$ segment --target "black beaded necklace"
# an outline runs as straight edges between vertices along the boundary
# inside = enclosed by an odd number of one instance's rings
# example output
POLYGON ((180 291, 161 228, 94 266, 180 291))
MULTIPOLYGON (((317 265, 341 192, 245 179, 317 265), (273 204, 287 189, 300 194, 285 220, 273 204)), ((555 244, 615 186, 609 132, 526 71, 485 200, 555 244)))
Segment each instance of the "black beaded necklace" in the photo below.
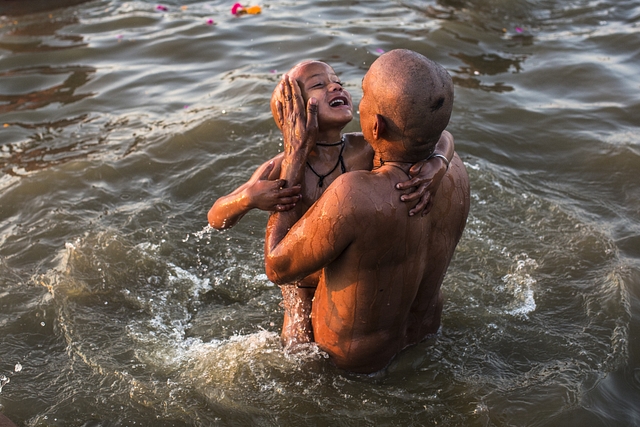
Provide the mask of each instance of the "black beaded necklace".
POLYGON ((307 165, 310 169, 319 179, 318 183, 318 187, 323 187, 324 179, 335 171, 340 164, 342 173, 346 173, 346 168, 344 162, 343 156, 343 152, 345 147, 345 139, 344 134, 339 142, 333 143, 316 143, 317 146, 331 147, 340 145, 341 147, 337 162, 333 168, 326 174, 322 175, 316 172, 307 160, 307 165))

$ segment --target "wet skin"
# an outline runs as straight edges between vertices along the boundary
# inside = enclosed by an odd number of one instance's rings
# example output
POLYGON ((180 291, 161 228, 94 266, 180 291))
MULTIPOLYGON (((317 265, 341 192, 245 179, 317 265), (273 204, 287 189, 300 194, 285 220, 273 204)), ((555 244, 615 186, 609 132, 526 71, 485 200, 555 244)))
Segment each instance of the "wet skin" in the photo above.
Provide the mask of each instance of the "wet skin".
MULTIPOLYGON (((377 158, 396 159, 370 171, 356 171, 339 176, 302 217, 294 211, 275 213, 270 217, 266 242, 266 267, 268 278, 277 283, 290 283, 322 269, 312 308, 313 338, 338 367, 356 372, 369 373, 384 368, 400 350, 423 339, 438 330, 442 308, 441 283, 465 225, 469 207, 468 175, 460 159, 455 157, 434 198, 432 211, 426 216, 409 216, 409 206, 399 200, 396 185, 408 178, 410 156, 426 149, 433 150, 434 142, 397 144, 397 136, 386 130, 373 94, 385 94, 382 98, 387 105, 407 92, 406 87, 390 92, 383 83, 388 77, 372 81, 372 70, 365 75, 360 113, 365 135, 376 151, 377 158)), ((306 118, 301 92, 293 80, 288 83, 283 109, 288 118, 284 131, 285 157, 282 164, 283 178, 293 184, 306 180, 304 164, 314 140, 317 122, 314 116, 321 109, 317 102, 308 102, 306 118)), ((414 114, 420 127, 431 122, 428 110, 414 114)), ((447 132, 426 128, 421 134, 433 133, 441 138, 452 138, 447 132)), ((407 105, 428 105, 408 102, 407 105)), ((446 126, 448 115, 441 122, 446 126)))

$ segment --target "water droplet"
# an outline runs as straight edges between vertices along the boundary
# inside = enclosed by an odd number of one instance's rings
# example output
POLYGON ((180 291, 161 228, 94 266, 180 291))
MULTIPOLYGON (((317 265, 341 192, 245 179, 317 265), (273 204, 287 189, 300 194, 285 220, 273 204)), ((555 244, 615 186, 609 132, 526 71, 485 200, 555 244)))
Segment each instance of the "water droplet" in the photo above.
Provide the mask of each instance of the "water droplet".
POLYGON ((9 378, 3 374, 0 374, 0 393, 2 390, 3 386, 10 382, 10 378, 9 378))
POLYGON ((23 368, 21 364, 20 363, 16 363, 15 368, 14 366, 14 371, 16 372, 20 372, 22 369, 23 368))

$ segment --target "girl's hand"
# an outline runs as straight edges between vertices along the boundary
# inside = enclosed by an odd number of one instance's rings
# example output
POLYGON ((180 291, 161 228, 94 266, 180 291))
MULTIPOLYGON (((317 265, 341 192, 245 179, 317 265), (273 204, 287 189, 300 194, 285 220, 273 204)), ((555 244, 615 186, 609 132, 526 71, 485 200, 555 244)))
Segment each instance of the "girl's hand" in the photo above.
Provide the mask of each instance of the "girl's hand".
POLYGON ((284 179, 268 180, 269 176, 273 170, 274 166, 273 161, 265 165, 263 170, 257 172, 248 183, 246 190, 246 194, 249 199, 251 208, 255 208, 267 211, 276 211, 280 212, 292 209, 301 198, 301 185, 283 188, 286 183, 284 179))
POLYGON ((305 157, 313 148, 317 139, 318 127, 317 113, 318 109, 317 100, 314 98, 309 99, 305 112, 305 105, 297 80, 290 78, 286 73, 280 86, 281 91, 277 105, 277 110, 278 120, 280 121, 283 134, 285 155, 289 155, 298 150, 303 150, 305 157))
POLYGON ((396 184, 396 188, 400 190, 404 190, 416 187, 415 191, 401 196, 401 201, 406 202, 412 202, 419 200, 416 206, 410 210, 409 215, 412 216, 419 213, 425 215, 429 213, 433 204, 433 199, 447 170, 447 166, 444 160, 439 157, 432 157, 431 159, 423 160, 418 162, 411 167, 408 174, 412 177, 410 180, 396 184))

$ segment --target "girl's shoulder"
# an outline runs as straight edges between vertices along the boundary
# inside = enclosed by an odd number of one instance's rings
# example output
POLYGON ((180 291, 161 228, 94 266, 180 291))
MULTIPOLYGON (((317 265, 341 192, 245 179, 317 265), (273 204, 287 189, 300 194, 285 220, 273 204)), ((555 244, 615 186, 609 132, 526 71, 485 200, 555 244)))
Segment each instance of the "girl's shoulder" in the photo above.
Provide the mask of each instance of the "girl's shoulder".
POLYGON ((371 170, 374 154, 374 152, 372 148, 365 140, 362 133, 358 132, 359 133, 348 133, 343 135, 345 142, 344 156, 346 161, 348 170, 371 170))
POLYGON ((360 147, 365 145, 369 145, 365 140, 363 134, 360 132, 354 132, 352 133, 347 133, 343 134, 345 141, 347 147, 360 147))

